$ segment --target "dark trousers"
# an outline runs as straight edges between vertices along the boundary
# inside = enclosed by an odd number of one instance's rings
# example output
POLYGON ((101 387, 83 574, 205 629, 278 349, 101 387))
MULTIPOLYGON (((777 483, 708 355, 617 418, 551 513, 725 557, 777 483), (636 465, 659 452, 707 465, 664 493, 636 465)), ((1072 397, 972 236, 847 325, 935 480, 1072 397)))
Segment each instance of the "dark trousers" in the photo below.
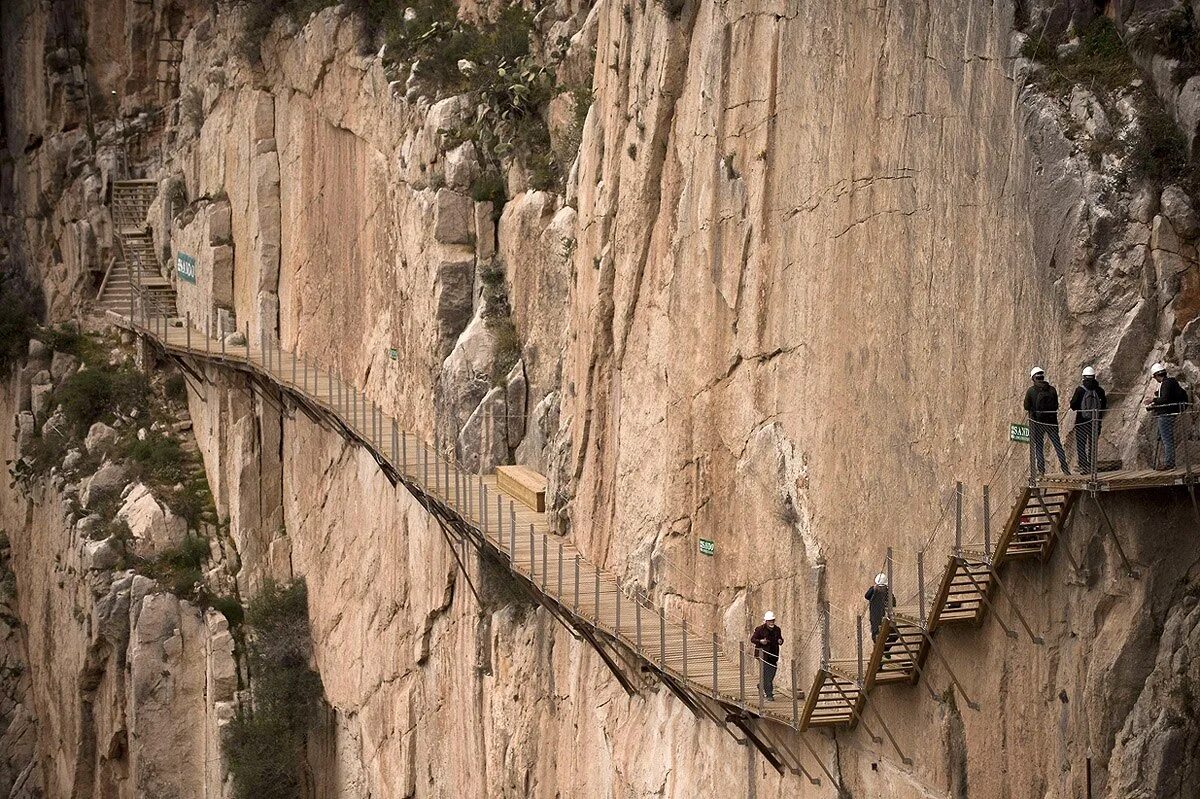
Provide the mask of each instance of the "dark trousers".
POLYGON ((1069 472, 1066 456, 1059 433, 1059 429, 1057 424, 1034 422, 1030 424, 1037 470, 1039 474, 1045 474, 1044 437, 1048 436, 1055 449, 1060 464, 1064 473, 1069 472))
POLYGON ((761 682, 763 694, 768 700, 773 699, 774 688, 773 683, 777 670, 777 656, 773 656, 768 654, 764 654, 762 662, 762 682, 761 682))
POLYGON ((1176 415, 1162 415, 1157 417, 1159 435, 1162 442, 1165 468, 1170 469, 1176 468, 1175 455, 1175 433, 1176 415))
POLYGON ((1090 472, 1093 467, 1093 459, 1096 455, 1093 451, 1093 440, 1098 444, 1100 429, 1100 422, 1078 421, 1074 428, 1079 470, 1083 472, 1090 472), (1093 424, 1096 430, 1093 435, 1093 424))

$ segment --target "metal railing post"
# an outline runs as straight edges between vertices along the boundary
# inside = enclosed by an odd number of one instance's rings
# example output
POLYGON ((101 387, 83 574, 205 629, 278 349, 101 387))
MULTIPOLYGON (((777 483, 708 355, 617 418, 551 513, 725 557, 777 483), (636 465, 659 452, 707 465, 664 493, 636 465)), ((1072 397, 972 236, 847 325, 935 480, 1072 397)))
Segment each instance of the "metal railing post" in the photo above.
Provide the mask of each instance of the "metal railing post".
POLYGON ((856 619, 857 661, 857 681, 860 688, 863 684, 864 680, 864 652, 863 629, 863 621, 862 614, 857 614, 856 619))
POLYGON ((715 631, 712 635, 712 688, 714 696, 719 695, 718 668, 718 638, 715 631))
POLYGON ((248 337, 249 325, 247 321, 244 325, 244 337, 246 353, 246 359, 248 364, 251 363, 250 353, 249 336, 248 337))
MULTIPOLYGON (((400 470, 402 474, 406 472, 408 463, 407 458, 407 434, 401 434, 400 442, 401 448, 401 461, 402 465, 400 470)), ((481 516, 486 516, 485 512, 486 506, 481 506, 481 516)), ((480 496, 486 496, 482 491, 480 496)), ((484 490, 486 491, 486 486, 483 486, 484 490)), ((485 528, 486 526, 486 517, 485 519, 485 528)))
POLYGON ((660 665, 664 671, 667 669, 665 642, 665 611, 659 614, 660 622, 659 626, 660 660, 660 665))
POLYGON ((557 566, 557 596, 561 602, 563 594, 563 546, 561 540, 558 541, 557 566))
POLYGON ((574 557, 574 590, 573 609, 578 613, 580 609, 580 555, 577 553, 574 557))
POLYGON ((595 618, 598 626, 599 626, 601 617, 600 616, 600 571, 598 565, 594 565, 595 611, 595 618))
POLYGON ((428 473, 429 465, 429 448, 427 444, 423 444, 423 442, 419 442, 418 446, 422 448, 422 487, 426 492, 429 486, 429 477, 428 473))
POLYGON ((621 602, 622 592, 619 578, 616 578, 615 611, 614 631, 619 637, 621 625, 621 602))
POLYGON ((1090 448, 1091 474, 1093 482, 1097 481, 1098 477, 1098 441, 1100 424, 1100 420, 1095 418, 1090 421, 1090 428, 1089 436, 1091 439, 1090 448))
POLYGON ((642 631, 641 608, 641 602, 635 601, 635 637, 636 648, 640 654, 642 650, 642 631))
POLYGON ((887 562, 888 594, 886 606, 887 617, 894 620, 894 599, 896 595, 893 579, 893 552, 892 547, 887 547, 887 562))
POLYGON ((924 627, 926 620, 926 603, 924 573, 924 555, 923 551, 918 551, 917 556, 918 582, 919 591, 918 595, 919 607, 919 617, 921 626, 924 627))
MULTIPOLYGON (((515 508, 510 500, 509 506, 510 516, 510 523, 509 527, 510 537, 510 549, 515 563, 516 557, 516 538, 515 515, 515 508)), ((502 506, 499 501, 501 496, 498 491, 497 497, 498 499, 498 513, 502 513, 502 506)), ((501 530, 503 523, 501 520, 501 530)))
POLYGON ((205 350, 206 354, 211 353, 211 312, 206 313, 205 322, 205 350))
POLYGON ((990 561, 991 557, 991 536, 990 513, 990 486, 984 484, 983 491, 983 522, 984 552, 985 558, 990 561))
POLYGON ((746 691, 745 686, 746 679, 745 658, 745 645, 744 641, 739 641, 739 700, 744 705, 746 700, 745 695, 746 691))
POLYGON ((534 529, 532 524, 530 524, 529 529, 530 570, 530 580, 536 584, 535 561, 535 550, 534 529))
POLYGON ((220 340, 221 353, 224 357, 226 353, 226 338, 224 334, 218 331, 218 333, 220 340))
POLYGON ((823 603, 821 615, 822 619, 821 661, 823 669, 828 669, 830 658, 830 606, 828 600, 823 603))
POLYGON ((963 492, 963 483, 959 480, 956 484, 956 489, 955 547, 954 553, 956 557, 961 556, 962 542, 962 513, 964 493, 963 492))
POLYGON ((682 642, 683 678, 688 680, 688 634, 687 621, 685 617, 682 622, 682 642))
POLYGON ((297 354, 294 348, 292 354, 291 382, 293 386, 297 385, 297 354))
POLYGON ((1031 413, 1028 418, 1029 442, 1029 481, 1028 483, 1031 488, 1036 486, 1037 470, 1035 452, 1035 443, 1037 440, 1036 421, 1031 413))
POLYGON ((793 720, 794 726, 799 727, 799 698, 797 668, 796 660, 793 658, 791 662, 791 689, 793 713, 793 720))
MULTIPOLYGON (((440 459, 441 447, 438 435, 435 431, 434 438, 433 466, 434 470, 433 479, 433 486, 435 494, 441 492, 440 459)), ((357 397, 357 393, 354 395, 357 397)))
MULTIPOLYGON (((482 520, 484 536, 487 536, 489 532, 488 513, 488 486, 484 485, 480 494, 480 515, 482 520)), ((503 550, 503 536, 499 535, 501 547, 503 550)))
POLYGON ((398 423, 393 419, 391 425, 391 455, 394 466, 397 463, 399 454, 398 449, 398 423))
POLYGON ((191 345, 191 315, 189 310, 185 315, 186 321, 186 331, 185 335, 186 339, 186 349, 190 352, 192 348, 191 345))

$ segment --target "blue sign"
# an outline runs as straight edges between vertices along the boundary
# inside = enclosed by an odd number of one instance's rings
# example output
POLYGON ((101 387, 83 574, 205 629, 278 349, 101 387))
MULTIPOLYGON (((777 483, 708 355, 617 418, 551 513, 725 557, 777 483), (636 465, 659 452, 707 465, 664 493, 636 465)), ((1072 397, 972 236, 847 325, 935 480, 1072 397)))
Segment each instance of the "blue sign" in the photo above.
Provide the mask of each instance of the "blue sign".
POLYGON ((179 279, 186 282, 196 284, 196 262, 194 258, 182 252, 178 252, 176 260, 176 272, 179 279))

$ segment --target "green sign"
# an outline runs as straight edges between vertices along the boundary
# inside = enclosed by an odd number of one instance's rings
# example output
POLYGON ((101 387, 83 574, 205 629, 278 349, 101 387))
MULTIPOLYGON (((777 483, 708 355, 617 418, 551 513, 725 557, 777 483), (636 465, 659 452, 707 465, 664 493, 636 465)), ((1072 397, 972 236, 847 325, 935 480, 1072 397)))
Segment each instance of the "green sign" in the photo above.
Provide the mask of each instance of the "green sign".
POLYGON ((1030 430, 1028 424, 1022 424, 1014 423, 1010 425, 1009 433, 1011 441, 1022 443, 1029 443, 1030 439, 1030 430))
POLYGON ((699 550, 702 555, 711 556, 715 556, 715 545, 714 541, 702 538, 699 541, 699 550))
POLYGON ((397 348, 388 348, 387 352, 388 356, 392 360, 398 360, 398 352, 397 348))
POLYGON ((180 280, 194 284, 196 283, 196 262, 194 258, 182 252, 178 252, 176 260, 176 272, 180 280))

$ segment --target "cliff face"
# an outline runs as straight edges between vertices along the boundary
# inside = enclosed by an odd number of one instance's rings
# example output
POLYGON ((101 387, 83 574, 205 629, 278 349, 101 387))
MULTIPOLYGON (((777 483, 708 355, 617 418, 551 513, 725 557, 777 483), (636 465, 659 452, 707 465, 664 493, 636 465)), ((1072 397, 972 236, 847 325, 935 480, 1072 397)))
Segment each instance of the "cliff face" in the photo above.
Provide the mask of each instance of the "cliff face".
MULTIPOLYGON (((5 23, 6 229, 17 231, 9 257, 38 276, 57 319, 75 308, 110 256, 103 196, 132 138, 151 142, 133 170, 162 181, 150 221, 161 250, 197 258, 197 283, 176 282, 180 311, 199 325, 281 343, 337 371, 414 429, 471 462, 515 458, 549 474, 561 530, 691 624, 740 640, 764 609, 776 610, 804 680, 818 659, 817 600, 836 606, 835 646, 845 646, 864 586, 894 547, 900 595, 914 594, 915 551, 952 544, 952 483, 967 483, 969 538, 980 537, 980 486, 1003 516, 1026 472, 1025 453, 1005 440, 1034 362, 1065 390, 1082 364, 1095 364, 1114 395, 1101 455, 1144 460, 1153 445, 1141 404, 1146 364, 1170 357, 1194 384, 1198 232, 1184 174, 1148 177, 1131 169, 1146 96, 1157 96, 1195 154, 1189 62, 1142 52, 1115 90, 1059 85, 1045 76, 1070 70, 1071 36, 1096 21, 1096 4, 962 2, 858 8, 846 3, 552 3, 534 18, 538 39, 562 42, 557 86, 591 85, 576 157, 563 184, 539 191, 523 165, 505 170, 507 201, 479 190, 489 157, 459 133, 478 112, 471 98, 438 96, 365 45, 362 17, 341 6, 264 27, 253 58, 240 45, 247 9, 85 3, 86 38, 58 6, 18 6, 5 23), (183 38, 178 89, 161 89, 148 67, 159 35, 183 38), (178 92, 164 125, 132 114, 178 92), (1066 40, 1054 67, 1038 60, 1044 36, 1066 40), (66 88, 90 85, 91 110, 66 88), (715 558, 697 554, 699 537, 716 542, 715 558)), ((826 796, 832 789, 782 774, 662 690, 627 697, 596 656, 514 593, 506 575, 471 560, 469 586, 434 524, 366 455, 232 375, 211 371, 189 391, 190 416, 228 542, 223 558, 244 597, 271 578, 307 580, 314 656, 333 715, 309 744, 316 796, 826 796)), ((1012 577, 997 611, 1016 632, 1018 608, 1045 643, 1009 637, 998 624, 949 633, 919 686, 879 692, 873 730, 809 736, 818 754, 853 796, 1082 796, 1089 758, 1095 796, 1184 796, 1200 775, 1194 687, 1196 524, 1185 492, 1105 498, 1105 513, 1141 575, 1127 577, 1097 504, 1084 503, 1065 538, 1082 570, 1061 559, 1012 577), (976 712, 948 687, 953 677, 982 708, 976 712), (881 737, 886 723, 911 766, 881 737)), ((155 745, 170 738, 177 795, 218 795, 223 779, 212 724, 183 731, 170 717, 217 717, 203 666, 221 619, 118 574, 88 590, 50 493, 40 504, 4 497, 39 736, 38 764, 48 795, 125 795, 158 783, 155 745), (136 690, 155 656, 170 663, 172 691, 136 690), (126 638, 69 618, 96 617, 102 604, 126 638), (49 630, 72 630, 65 647, 49 630)), ((1128 33, 1155 4, 1114 3, 1106 12, 1128 33)), ((546 111, 553 141, 569 138, 562 93, 546 111)), ((463 14, 488 18, 496 9, 470 3, 463 14)))

